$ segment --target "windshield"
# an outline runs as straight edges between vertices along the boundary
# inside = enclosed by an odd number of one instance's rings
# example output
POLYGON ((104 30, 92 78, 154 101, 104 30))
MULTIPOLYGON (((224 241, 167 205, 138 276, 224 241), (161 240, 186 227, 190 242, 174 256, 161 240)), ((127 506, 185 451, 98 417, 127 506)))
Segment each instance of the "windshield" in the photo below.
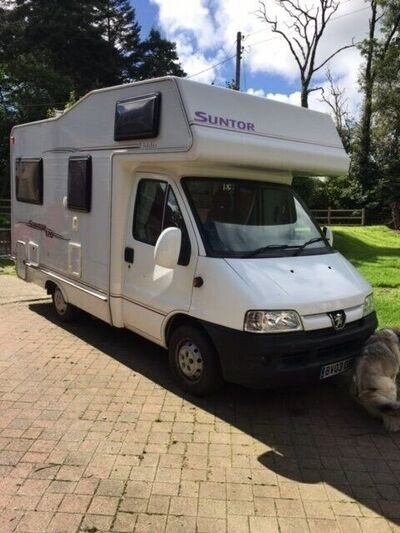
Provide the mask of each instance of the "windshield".
POLYGON ((208 255, 216 257, 265 257, 300 254, 304 255, 328 253, 332 250, 293 191, 290 187, 267 182, 220 178, 183 178, 183 185, 198 224, 208 255))

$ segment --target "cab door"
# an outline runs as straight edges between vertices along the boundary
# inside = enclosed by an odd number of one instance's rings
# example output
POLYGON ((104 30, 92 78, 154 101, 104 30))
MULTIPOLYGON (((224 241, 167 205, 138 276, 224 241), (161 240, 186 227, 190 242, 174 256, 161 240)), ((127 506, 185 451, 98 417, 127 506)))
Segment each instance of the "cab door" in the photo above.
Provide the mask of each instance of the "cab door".
POLYGON ((181 196, 173 181, 164 176, 145 173, 137 175, 131 200, 131 214, 126 233, 124 256, 123 317, 125 326, 155 340, 161 341, 162 324, 168 314, 178 311, 189 312, 191 301, 194 275, 197 259, 197 248, 189 219, 183 205, 181 196), (156 265, 154 261, 155 244, 161 232, 168 227, 178 227, 182 232, 182 244, 178 263, 174 269, 169 269, 156 265))

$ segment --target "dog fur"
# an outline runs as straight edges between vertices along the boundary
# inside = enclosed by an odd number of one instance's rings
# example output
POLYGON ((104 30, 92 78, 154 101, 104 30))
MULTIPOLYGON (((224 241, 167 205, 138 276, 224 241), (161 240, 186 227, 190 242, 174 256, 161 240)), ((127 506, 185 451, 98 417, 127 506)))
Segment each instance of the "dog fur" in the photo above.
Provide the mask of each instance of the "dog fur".
POLYGON ((356 360, 353 379, 356 399, 369 413, 382 419, 385 427, 389 431, 400 431, 400 401, 398 401, 396 380, 400 367, 400 328, 386 328, 377 332, 367 340, 360 357, 356 360))

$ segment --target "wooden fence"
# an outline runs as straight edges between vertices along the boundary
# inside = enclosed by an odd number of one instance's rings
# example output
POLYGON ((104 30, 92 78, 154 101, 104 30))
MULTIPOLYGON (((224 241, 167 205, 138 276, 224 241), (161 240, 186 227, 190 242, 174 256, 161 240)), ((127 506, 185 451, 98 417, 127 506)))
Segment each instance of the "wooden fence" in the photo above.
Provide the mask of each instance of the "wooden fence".
MULTIPOLYGON (((366 214, 365 209, 329 209, 316 209, 312 210, 314 217, 319 224, 336 225, 365 225, 366 221, 366 214)), ((8 199, 0 199, 0 255, 9 255, 11 252, 11 201, 8 199)))
POLYGON ((0 256, 7 255, 11 254, 11 201, 8 199, 0 199, 0 256))
POLYGON ((326 209, 315 209, 311 210, 317 222, 329 225, 359 225, 363 226, 366 222, 366 212, 364 208, 360 209, 333 209, 330 208, 326 209))

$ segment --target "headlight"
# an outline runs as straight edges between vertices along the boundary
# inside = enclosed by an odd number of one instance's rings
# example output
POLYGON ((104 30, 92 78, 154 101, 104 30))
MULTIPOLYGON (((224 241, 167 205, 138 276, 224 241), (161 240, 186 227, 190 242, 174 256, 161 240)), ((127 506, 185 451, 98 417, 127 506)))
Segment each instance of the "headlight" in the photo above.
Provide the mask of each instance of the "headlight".
POLYGON ((244 324, 244 330, 248 332, 263 333, 276 333, 288 331, 299 331, 303 329, 300 318, 297 312, 293 311, 248 311, 246 314, 244 324))
POLYGON ((375 308, 374 307, 373 295, 372 293, 366 297, 364 301, 363 308, 363 316, 366 316, 373 312, 375 308))

